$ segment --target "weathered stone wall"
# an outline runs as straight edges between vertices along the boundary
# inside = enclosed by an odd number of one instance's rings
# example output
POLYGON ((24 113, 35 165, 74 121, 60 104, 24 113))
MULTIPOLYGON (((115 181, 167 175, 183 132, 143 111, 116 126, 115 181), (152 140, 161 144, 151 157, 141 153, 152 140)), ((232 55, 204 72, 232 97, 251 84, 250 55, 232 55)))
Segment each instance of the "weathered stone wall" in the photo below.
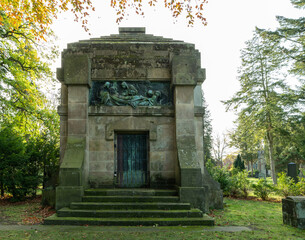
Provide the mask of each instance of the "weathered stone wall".
POLYGON ((89 172, 89 182, 92 187, 114 187, 115 158, 115 143, 116 145, 115 133, 124 131, 145 132, 149 132, 149 156, 150 186, 154 187, 167 186, 176 184, 175 179, 175 170, 178 164, 176 154, 174 133, 175 131, 175 126, 172 108, 163 109, 165 116, 160 116, 160 111, 161 107, 152 107, 148 110, 145 106, 134 109, 128 106, 114 107, 91 107, 89 114, 89 157, 90 161, 89 172))
POLYGON ((109 80, 129 78, 130 79, 145 79, 149 78, 170 79, 169 57, 169 53, 167 49, 161 48, 156 44, 156 46, 144 44, 124 44, 116 45, 109 43, 110 44, 99 45, 99 50, 96 51, 92 60, 92 79, 105 79, 109 80))

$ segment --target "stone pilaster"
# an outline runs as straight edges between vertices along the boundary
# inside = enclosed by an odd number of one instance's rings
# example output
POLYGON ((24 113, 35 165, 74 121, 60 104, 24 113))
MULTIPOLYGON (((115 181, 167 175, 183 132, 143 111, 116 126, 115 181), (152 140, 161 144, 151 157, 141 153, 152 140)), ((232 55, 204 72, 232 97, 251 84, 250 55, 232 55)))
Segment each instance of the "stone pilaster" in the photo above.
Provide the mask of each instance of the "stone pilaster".
POLYGON ((172 62, 172 82, 174 86, 175 104, 176 134, 176 140, 177 152, 180 169, 180 189, 179 187, 180 199, 183 202, 187 202, 191 203, 192 207, 196 207, 204 210, 206 209, 205 202, 205 189, 202 185, 202 175, 197 152, 194 113, 194 89, 197 84, 198 64, 198 60, 193 56, 174 56, 172 62))
POLYGON ((63 158, 61 161, 59 176, 59 185, 56 189, 56 209, 67 206, 73 201, 80 201, 83 194, 84 187, 88 184, 89 160, 89 142, 88 138, 89 134, 88 123, 88 105, 90 81, 90 66, 88 57, 85 55, 68 55, 63 57, 63 68, 58 71, 58 75, 63 76, 62 101, 62 105, 58 109, 62 111, 62 120, 64 120, 61 125, 61 138, 62 143, 65 143, 65 150, 61 149, 63 158))

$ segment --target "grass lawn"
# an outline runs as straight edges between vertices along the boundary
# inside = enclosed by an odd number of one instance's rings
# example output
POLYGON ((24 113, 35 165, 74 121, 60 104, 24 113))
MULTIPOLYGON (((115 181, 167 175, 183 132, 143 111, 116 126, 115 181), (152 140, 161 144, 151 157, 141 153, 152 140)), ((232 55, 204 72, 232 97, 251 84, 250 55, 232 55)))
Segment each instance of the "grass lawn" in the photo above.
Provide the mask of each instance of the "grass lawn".
MULTIPOLYGON (((21 225, 38 224, 42 222, 44 218, 55 212, 54 210, 50 210, 50 207, 43 208, 40 203, 41 201, 41 196, 34 199, 29 199, 25 201, 20 202, 12 203, 7 200, 0 200, 0 225, 9 225, 16 224, 21 225)), ((0 238, 1 240, 1 233, 0 238)))
MULTIPOLYGON (((305 231, 288 226, 282 224, 282 220, 281 203, 232 199, 230 198, 225 198, 226 205, 224 210, 217 210, 211 211, 211 216, 215 217, 217 226, 245 226, 250 227, 253 231, 233 232, 219 232, 211 231, 212 227, 145 227, 118 227, 86 226, 74 227, 66 226, 41 226, 33 225, 32 229, 26 228, 22 225, 17 227, 13 230, 0 230, 0 239, 38 239, 42 240, 47 239, 58 239, 62 240, 67 239, 147 239, 164 239, 168 240, 173 239, 177 240, 180 239, 194 240, 201 239, 305 239, 305 231)), ((44 209, 40 208, 38 201, 31 201, 20 204, 0 204, 0 224, 10 224, 14 223, 23 224, 28 224, 40 222, 36 220, 44 217, 44 209), (32 222, 31 217, 34 219, 32 222)), ((0 229, 4 228, 0 226, 0 229)))

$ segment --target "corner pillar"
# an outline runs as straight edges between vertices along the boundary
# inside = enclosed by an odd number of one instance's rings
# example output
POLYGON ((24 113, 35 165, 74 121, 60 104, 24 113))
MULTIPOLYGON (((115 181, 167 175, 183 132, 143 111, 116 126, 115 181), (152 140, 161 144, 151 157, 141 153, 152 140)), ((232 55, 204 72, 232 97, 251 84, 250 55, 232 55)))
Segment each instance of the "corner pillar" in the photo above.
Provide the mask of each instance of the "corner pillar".
POLYGON ((90 73, 91 71, 90 62, 87 55, 75 55, 71 54, 63 57, 63 67, 58 71, 63 80, 65 94, 66 98, 64 104, 58 108, 65 112, 66 122, 64 132, 65 130, 65 135, 60 137, 67 143, 63 150, 59 174, 59 185, 56 189, 56 209, 68 206, 74 201, 81 201, 84 190, 87 186, 88 182, 89 166, 89 141, 88 112, 90 80, 90 73))
POLYGON ((180 182, 179 193, 181 202, 190 202, 192 207, 195 207, 205 211, 207 207, 205 198, 206 194, 206 189, 202 184, 202 174, 197 153, 196 140, 194 112, 194 89, 197 84, 199 68, 200 64, 198 58, 190 55, 182 56, 178 55, 173 57, 172 62, 172 84, 174 85, 175 107, 176 131, 176 142, 178 158, 180 169, 180 182))

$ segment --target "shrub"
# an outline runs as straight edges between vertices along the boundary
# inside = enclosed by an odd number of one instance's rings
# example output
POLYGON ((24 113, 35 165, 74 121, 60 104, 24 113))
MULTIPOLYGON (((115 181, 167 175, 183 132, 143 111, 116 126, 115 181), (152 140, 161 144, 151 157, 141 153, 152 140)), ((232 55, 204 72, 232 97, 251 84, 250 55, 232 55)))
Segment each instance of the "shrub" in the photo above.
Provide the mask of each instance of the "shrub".
POLYGON ((213 164, 209 159, 206 163, 206 167, 212 178, 220 183, 220 186, 223 191, 224 196, 242 197, 246 198, 248 195, 250 188, 250 182, 248 179, 248 172, 244 170, 245 171, 240 171, 235 173, 231 171, 231 172, 226 168, 225 167, 221 168, 217 166, 213 165, 213 164))
POLYGON ((299 181, 295 184, 296 186, 295 185, 296 190, 296 194, 298 195, 305 196, 305 178, 301 177, 299 177, 299 181))
MULTIPOLYGON (((13 127, 9 126, 0 130, 0 187, 2 197, 5 191, 13 196, 13 201, 23 200, 28 195, 34 196, 38 187, 42 182, 44 187, 49 180, 50 183, 50 178, 56 173, 59 163, 59 149, 57 140, 44 135, 40 136, 35 136, 27 139, 16 131, 15 132, 13 127)), ((57 179, 55 179, 53 185, 55 185, 57 179)))
POLYGON ((266 200, 271 192, 274 190, 273 185, 267 183, 266 179, 259 179, 257 183, 258 184, 252 184, 252 188, 254 189, 254 194, 258 197, 263 198, 261 199, 266 200))
POLYGON ((232 176, 231 185, 230 195, 236 197, 242 197, 247 198, 249 190, 250 190, 250 182, 248 179, 248 175, 247 171, 241 171, 243 172, 238 172, 237 174, 232 176))
POLYGON ((237 168, 235 168, 233 167, 230 171, 230 175, 233 176, 239 174, 237 173, 241 171, 237 168))
POLYGON ((278 194, 285 197, 293 195, 298 195, 297 192, 296 186, 293 178, 290 177, 286 175, 287 174, 283 172, 278 174, 278 181, 277 190, 278 194))
POLYGON ((29 193, 32 189, 37 187, 36 180, 37 176, 37 172, 33 173, 34 168, 31 162, 29 162, 29 158, 26 152, 26 144, 22 137, 17 134, 12 128, 7 127, 1 130, 0 135, 0 163, 1 183, 5 188, 7 192, 12 194, 14 200, 20 200, 24 199, 27 193, 29 193))
POLYGON ((212 178, 216 181, 220 183, 220 186, 223 191, 223 193, 225 196, 230 195, 231 189, 231 179, 229 171, 225 168, 220 168, 219 166, 215 166, 210 159, 206 163, 206 168, 210 174, 212 178))

